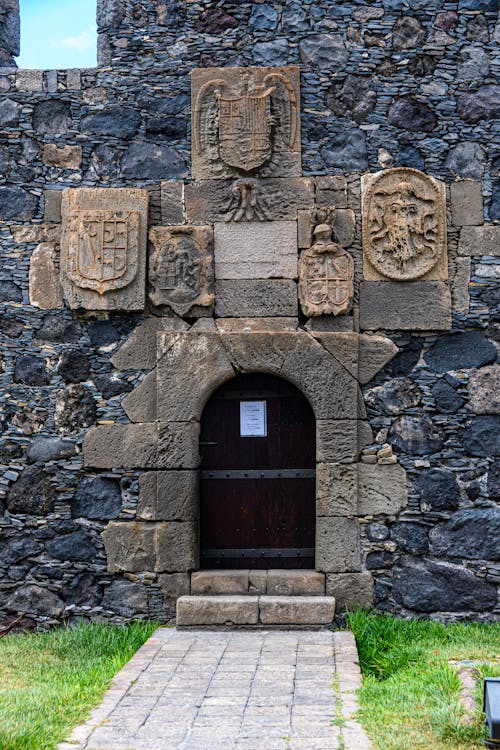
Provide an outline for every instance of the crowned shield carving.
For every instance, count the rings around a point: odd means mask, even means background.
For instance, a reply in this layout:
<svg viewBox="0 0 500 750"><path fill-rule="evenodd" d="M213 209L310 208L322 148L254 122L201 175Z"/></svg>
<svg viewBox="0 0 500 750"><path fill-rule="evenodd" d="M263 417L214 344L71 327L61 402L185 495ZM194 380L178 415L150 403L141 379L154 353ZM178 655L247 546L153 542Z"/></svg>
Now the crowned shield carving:
<svg viewBox="0 0 500 750"><path fill-rule="evenodd" d="M370 279L386 279L405 281L421 278L432 279L447 279L446 258L446 216L444 184L415 169L405 168L394 168L363 177L363 246L365 266L364 277Z"/></svg>
<svg viewBox="0 0 500 750"><path fill-rule="evenodd" d="M157 306L168 306L179 315L185 315L195 306L210 306L214 300L214 295L211 289L213 282L212 251L213 236L211 227L195 226L173 226L169 227L155 227L151 229L149 236L154 248L149 264L149 281L152 288L149 295L151 302Z"/></svg>
<svg viewBox="0 0 500 750"><path fill-rule="evenodd" d="M192 120L193 146L192 150L193 174L195 179L235 177L256 172L260 176L291 176L300 174L299 71L295 66L284 68L225 68L197 69L192 72L192 87L193 111Z"/></svg>
<svg viewBox="0 0 500 750"><path fill-rule="evenodd" d="M64 191L62 205L61 277L66 299L72 308L98 309L143 309L145 297L145 262L148 195L146 191L134 189L71 189Z"/></svg>
<svg viewBox="0 0 500 750"><path fill-rule="evenodd" d="M302 253L299 262L299 298L301 307L305 315L313 317L323 315L337 315L348 312L351 308L353 297L353 278L354 270L352 257L338 244L332 241L332 230L329 224L319 224L314 231L314 244Z"/></svg>

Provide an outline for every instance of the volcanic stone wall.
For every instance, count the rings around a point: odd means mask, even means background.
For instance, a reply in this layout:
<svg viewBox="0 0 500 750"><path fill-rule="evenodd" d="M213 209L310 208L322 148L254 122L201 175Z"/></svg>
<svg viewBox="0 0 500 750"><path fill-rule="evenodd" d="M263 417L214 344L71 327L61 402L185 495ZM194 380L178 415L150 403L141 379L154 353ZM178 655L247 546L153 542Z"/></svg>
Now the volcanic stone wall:
<svg viewBox="0 0 500 750"><path fill-rule="evenodd" d="M349 249L356 264L355 303L359 300L361 269L360 175L391 166L410 166L448 183L448 249L453 323L450 332L435 333L425 298L421 300L422 323L416 329L374 326L395 341L400 351L363 391L376 442L360 458L371 464L380 445L389 442L408 474L409 503L398 516L382 514L361 519L364 566L375 581L374 605L380 610L453 619L499 617L497 592L500 581L500 513L498 317L499 289L500 148L495 138L500 98L498 80L500 27L495 0L389 0L370 2L224 2L99 0L99 69L44 71L15 70L13 58L18 52L17 1L0 0L0 300L0 337L2 341L0 415L0 611L4 626L21 617L24 625L35 627L94 615L118 621L136 617L171 618L175 601L167 581L156 573L109 574L101 534L110 520L135 522L139 471L84 469L81 448L86 429L96 424L128 423L120 399L142 382L143 371L115 369L109 359L146 315L49 310L29 305L29 265L33 252L51 252L59 244L61 190L70 187L144 187L150 192L150 225L182 221L182 183L190 180L190 72L193 67L301 65L302 174L316 177L317 198L326 188L322 176L346 176L345 207L355 212Z"/></svg>

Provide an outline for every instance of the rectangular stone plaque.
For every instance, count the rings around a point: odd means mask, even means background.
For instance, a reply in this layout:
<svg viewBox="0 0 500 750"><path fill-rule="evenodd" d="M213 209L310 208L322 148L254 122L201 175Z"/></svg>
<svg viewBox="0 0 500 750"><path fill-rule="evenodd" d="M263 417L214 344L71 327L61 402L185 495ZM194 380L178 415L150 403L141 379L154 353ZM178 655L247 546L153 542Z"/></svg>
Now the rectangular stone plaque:
<svg viewBox="0 0 500 750"><path fill-rule="evenodd" d="M88 189L68 189L63 192L62 207L61 278L65 300L72 309L82 308L89 310L143 310L145 302L145 279L148 201L148 191L137 189L92 188Z"/></svg>
<svg viewBox="0 0 500 750"><path fill-rule="evenodd" d="M277 278L297 278L298 251L297 246L297 223L293 221L275 221L273 222L231 223L216 223L214 229L215 273L217 279L254 279Z"/></svg>
<svg viewBox="0 0 500 750"><path fill-rule="evenodd" d="M234 68L206 68L193 70L191 79L192 109L192 171L194 179L222 179L230 177L241 177L245 173L251 173L253 177L290 177L301 176L300 107L300 74L298 66L276 68L260 67Z"/></svg>

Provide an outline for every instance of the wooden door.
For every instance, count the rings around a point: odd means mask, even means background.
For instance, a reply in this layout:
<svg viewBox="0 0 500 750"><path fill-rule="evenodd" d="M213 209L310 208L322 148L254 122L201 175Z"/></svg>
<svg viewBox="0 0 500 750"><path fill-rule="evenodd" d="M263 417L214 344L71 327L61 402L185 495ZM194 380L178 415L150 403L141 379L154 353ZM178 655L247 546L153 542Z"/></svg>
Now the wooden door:
<svg viewBox="0 0 500 750"><path fill-rule="evenodd" d="M314 568L315 502L315 418L309 403L296 388L279 378L261 374L251 374L237 377L219 389L209 401L203 413L200 442L201 463L200 554L201 568Z"/></svg>

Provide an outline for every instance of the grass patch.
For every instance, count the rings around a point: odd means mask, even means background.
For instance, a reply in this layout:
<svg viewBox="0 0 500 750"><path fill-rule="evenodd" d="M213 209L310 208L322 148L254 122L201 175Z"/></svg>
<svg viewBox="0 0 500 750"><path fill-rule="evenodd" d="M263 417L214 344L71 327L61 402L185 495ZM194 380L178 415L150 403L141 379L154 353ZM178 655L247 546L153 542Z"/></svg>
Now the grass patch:
<svg viewBox="0 0 500 750"><path fill-rule="evenodd" d="M5 750L51 750L71 732L72 728L85 720L90 710L99 703L112 678L154 631L158 625L152 623L136 622L126 626L111 626L100 624L80 624L75 627L61 628L42 634L10 635L0 639L0 749Z"/></svg>
<svg viewBox="0 0 500 750"><path fill-rule="evenodd" d="M483 724L481 710L481 679L477 691L477 713L473 725L467 726L459 696L462 686L455 669L448 660L474 660L491 662L493 666L479 668L481 676L500 676L500 624L459 623L447 626L427 620L407 620L358 610L348 614L347 627L355 634L363 677L363 686L359 694L361 709L359 717L377 750L478 750L482 748Z"/></svg>

